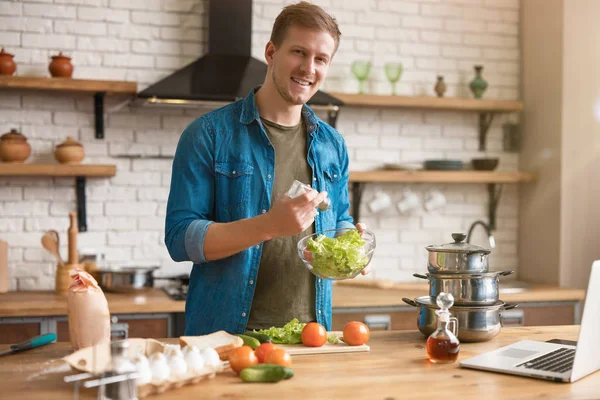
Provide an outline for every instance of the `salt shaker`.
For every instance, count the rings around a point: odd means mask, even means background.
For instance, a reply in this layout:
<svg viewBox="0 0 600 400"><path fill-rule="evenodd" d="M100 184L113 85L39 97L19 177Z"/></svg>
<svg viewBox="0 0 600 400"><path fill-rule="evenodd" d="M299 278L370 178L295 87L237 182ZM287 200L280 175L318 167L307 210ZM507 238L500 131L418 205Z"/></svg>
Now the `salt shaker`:
<svg viewBox="0 0 600 400"><path fill-rule="evenodd" d="M112 341L110 345L111 351L111 363L108 370L105 374L105 378L123 375L136 372L136 367L128 358L128 353L129 343L125 340L119 340L117 341ZM106 384L104 392L103 399L110 400L137 400L137 388L135 379L128 379L117 382Z"/></svg>
<svg viewBox="0 0 600 400"><path fill-rule="evenodd" d="M308 191L313 189L312 187L295 179L287 193L290 198L294 198L298 196L308 192ZM318 206L319 210L324 211L328 209L331 204L331 199L327 196Z"/></svg>

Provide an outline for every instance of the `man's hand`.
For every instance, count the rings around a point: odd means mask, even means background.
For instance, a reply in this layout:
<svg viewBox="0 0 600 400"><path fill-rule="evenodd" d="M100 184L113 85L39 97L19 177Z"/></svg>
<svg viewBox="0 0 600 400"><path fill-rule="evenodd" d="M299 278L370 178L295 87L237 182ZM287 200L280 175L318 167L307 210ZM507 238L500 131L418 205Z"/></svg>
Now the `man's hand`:
<svg viewBox="0 0 600 400"><path fill-rule="evenodd" d="M364 223L357 223L356 226L357 229L362 238L362 235L363 231L367 229L367 225ZM361 272L362 275L366 275L370 272L372 268L370 264L368 264Z"/></svg>
<svg viewBox="0 0 600 400"><path fill-rule="evenodd" d="M327 192L318 192L314 190L310 191L294 198L293 199L286 195L283 196L273 203L272 207L266 215L269 220L269 227L272 237L287 236L295 235L304 231L312 224L317 213L316 207L327 197Z"/></svg>

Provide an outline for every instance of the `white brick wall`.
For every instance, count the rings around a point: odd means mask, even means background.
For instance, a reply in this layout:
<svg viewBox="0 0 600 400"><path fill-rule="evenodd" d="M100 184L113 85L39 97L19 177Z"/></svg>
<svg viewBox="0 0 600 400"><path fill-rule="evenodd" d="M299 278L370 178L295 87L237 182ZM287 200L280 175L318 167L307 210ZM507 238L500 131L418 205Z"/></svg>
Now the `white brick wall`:
<svg viewBox="0 0 600 400"><path fill-rule="evenodd" d="M80 248L91 247L104 252L109 263L161 264L161 274L172 275L189 271L190 263L172 262L163 244L165 207L170 180L171 161L180 133L202 110L119 108L120 99L107 99L108 114L104 141L93 136L93 103L89 96L32 92L2 92L0 96L0 134L16 127L27 136L34 149L29 161L52 162L52 147L69 135L83 142L87 153L85 162L110 163L118 165L118 175L109 179L89 179L86 193L89 231L80 235ZM403 62L404 73L396 89L405 95L432 95L437 75L444 75L448 87L447 96L471 96L467 86L473 75L473 65L482 64L489 87L485 98L519 98L519 0L445 0L439 3L426 0L314 0L338 18L343 37L324 88L331 91L357 92L358 85L349 68L355 59L369 59L374 63L367 87L370 93L389 94L391 89L383 71L384 62ZM208 0L0 0L0 45L16 55L19 76L47 76L48 58L60 50L73 57L76 78L134 80L143 88L199 57L206 51ZM363 197L361 219L375 231L379 244L371 277L410 281L413 273L426 271L426 245L449 242L451 231L465 230L477 219L487 220L487 189L485 185L367 184ZM471 113L431 112L389 109L343 108L337 127L345 135L354 171L381 166L382 162L411 162L431 158L458 158L466 161L484 154L478 151L476 115ZM66 233L69 211L76 209L73 178L38 178L0 177L0 238L9 242L9 261L13 290L41 290L54 288L55 260L39 246L43 231L54 228L60 231L61 251L66 257ZM490 259L495 269L518 268L516 241L518 225L516 185L507 185L504 190L497 221L497 248ZM395 204L408 187L422 199L431 189L441 189L448 201L444 208L428 212L421 208L402 216L395 207L372 215L367 205L378 190L389 194ZM289 0L254 0L253 55L260 59L275 16ZM501 170L517 170L518 154L502 152L502 123L516 120L516 116L497 116L489 132L487 155L501 157ZM487 240L479 229L474 241L482 246Z"/></svg>

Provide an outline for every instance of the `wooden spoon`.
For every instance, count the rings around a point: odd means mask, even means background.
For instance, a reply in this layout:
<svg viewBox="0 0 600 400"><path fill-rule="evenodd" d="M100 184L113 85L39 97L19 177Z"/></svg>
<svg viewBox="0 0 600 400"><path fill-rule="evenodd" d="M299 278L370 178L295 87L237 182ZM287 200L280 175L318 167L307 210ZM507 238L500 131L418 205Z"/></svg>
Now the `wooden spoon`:
<svg viewBox="0 0 600 400"><path fill-rule="evenodd" d="M57 231L51 230L45 233L42 237L41 242L43 247L48 251L55 256L61 266L64 267L64 263L60 255L59 250L59 236Z"/></svg>

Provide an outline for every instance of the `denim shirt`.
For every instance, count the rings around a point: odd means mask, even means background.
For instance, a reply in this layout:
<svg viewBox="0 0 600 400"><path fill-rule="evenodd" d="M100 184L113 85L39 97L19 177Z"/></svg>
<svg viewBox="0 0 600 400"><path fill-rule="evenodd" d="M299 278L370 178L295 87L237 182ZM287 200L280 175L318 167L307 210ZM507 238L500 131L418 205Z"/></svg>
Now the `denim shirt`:
<svg viewBox="0 0 600 400"><path fill-rule="evenodd" d="M270 210L275 162L275 154L259 117L253 89L247 97L202 116L193 121L181 135L173 162L170 192L167 206L165 243L173 261L193 261L186 304L186 335L200 335L222 330L232 333L244 333L252 303L262 248L261 243L222 259L207 262L204 253L204 243L208 227L215 222L225 223L258 216ZM327 211L320 211L315 219L315 231L354 226L349 211L348 186L348 155L343 137L333 128L318 118L306 104L301 111L307 127L308 163L312 170L312 187L319 191L327 190L332 203ZM329 330L331 326L331 281L316 278L316 320Z"/></svg>

